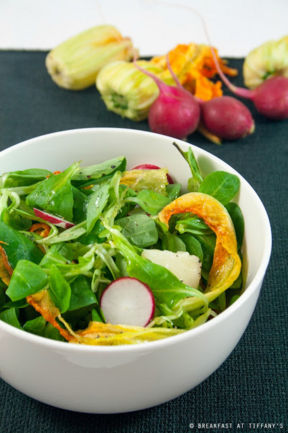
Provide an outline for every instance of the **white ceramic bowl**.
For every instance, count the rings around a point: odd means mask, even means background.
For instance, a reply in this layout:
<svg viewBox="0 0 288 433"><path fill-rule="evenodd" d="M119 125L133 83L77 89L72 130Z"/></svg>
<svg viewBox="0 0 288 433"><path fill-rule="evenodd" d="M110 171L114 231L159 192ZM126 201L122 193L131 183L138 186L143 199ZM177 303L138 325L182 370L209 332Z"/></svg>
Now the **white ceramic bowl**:
<svg viewBox="0 0 288 433"><path fill-rule="evenodd" d="M271 252L271 232L268 217L261 201L250 185L234 170L221 160L199 148L192 146L194 152L206 173L216 170L225 170L238 175L242 181L238 201L245 217L245 254L248 264L246 289L242 296L223 313L201 326L177 336L154 342L132 346L102 347L81 346L50 340L27 333L0 321L0 372L3 379L18 390L42 402L58 407L74 411L94 413L112 413L132 411L154 406L174 398L198 385L219 367L235 347L247 326L255 307ZM86 165L121 155L126 155L130 167L145 162L167 167L169 171L177 180L185 185L189 176L189 167L172 144L171 138L151 133L124 129L98 128L66 131L38 137L19 144L0 153L0 172L36 167L59 170L80 159ZM187 143L178 141L184 149L188 147Z"/></svg>

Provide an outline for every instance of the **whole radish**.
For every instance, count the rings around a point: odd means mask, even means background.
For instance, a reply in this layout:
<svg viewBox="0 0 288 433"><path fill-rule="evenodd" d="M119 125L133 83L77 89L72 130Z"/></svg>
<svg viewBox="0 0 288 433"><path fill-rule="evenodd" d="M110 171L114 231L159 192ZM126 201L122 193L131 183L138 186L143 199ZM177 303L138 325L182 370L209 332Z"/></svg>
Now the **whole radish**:
<svg viewBox="0 0 288 433"><path fill-rule="evenodd" d="M217 71L222 80L233 93L240 97L251 100L259 113L270 119L281 120L288 118L288 78L281 76L274 76L266 80L256 88L252 90L235 86L230 82L221 69L213 48L211 46L211 50Z"/></svg>
<svg viewBox="0 0 288 433"><path fill-rule="evenodd" d="M192 94L182 87L176 87L167 85L151 73L140 67L134 58L134 63L137 69L141 70L143 73L152 78L159 88L159 95L153 103L149 111L148 120L149 126L152 131L158 133L176 138L183 139L185 138L196 130L198 126L200 117L200 107L198 101L194 98Z"/></svg>
<svg viewBox="0 0 288 433"><path fill-rule="evenodd" d="M248 108L241 102L235 98L227 96L221 96L207 101L203 101L197 98L201 109L201 123L199 130L213 141L221 144L221 139L234 140L244 137L254 132L255 126L253 118ZM182 86L173 70L169 61L169 55L166 56L167 66L178 88L182 88Z"/></svg>
<svg viewBox="0 0 288 433"><path fill-rule="evenodd" d="M211 133L222 139L235 140L246 136L254 132L255 126L254 121L250 112L244 104L235 98L228 96L221 96L201 103L201 117L202 125Z"/></svg>
<svg viewBox="0 0 288 433"><path fill-rule="evenodd" d="M253 97L249 98L254 102L256 108L259 113L269 118L274 119L282 120L288 118L288 78L281 76L276 76L266 80L258 87L252 91Z"/></svg>
<svg viewBox="0 0 288 433"><path fill-rule="evenodd" d="M281 120L288 118L288 78L284 76L274 76L267 78L264 82L254 89L250 90L246 88L237 87L230 82L221 69L216 55L213 48L206 23L201 14L191 6L185 5L181 5L163 0L153 0L159 3L178 8L179 7L188 10L196 15L200 18L207 39L211 48L211 51L217 71L222 80L231 91L236 95L243 98L251 100L253 102L256 109L259 113L270 119Z"/></svg>
<svg viewBox="0 0 288 433"><path fill-rule="evenodd" d="M181 139L185 138L196 130L199 122L200 114L200 108L198 103L189 93L178 88L161 84L161 95L155 100L150 109L148 119L151 130L159 133Z"/></svg>
<svg viewBox="0 0 288 433"><path fill-rule="evenodd" d="M268 118L282 120L288 118L288 78L281 76L276 76L269 78L253 90L237 87L232 84L221 70L213 49L211 50L214 56L214 60L217 71L223 81L232 92L237 95L244 98L249 99L253 102L258 112Z"/></svg>

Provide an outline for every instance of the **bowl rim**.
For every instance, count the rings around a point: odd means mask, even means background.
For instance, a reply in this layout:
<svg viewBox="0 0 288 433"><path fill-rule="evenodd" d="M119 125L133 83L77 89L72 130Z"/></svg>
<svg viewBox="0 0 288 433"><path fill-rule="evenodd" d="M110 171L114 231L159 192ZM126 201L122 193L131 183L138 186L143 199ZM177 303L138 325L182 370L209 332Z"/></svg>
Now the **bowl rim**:
<svg viewBox="0 0 288 433"><path fill-rule="evenodd" d="M256 272L255 276L238 299L229 307L211 320L193 329L187 330L180 334L159 340L131 345L107 346L82 345L75 343L70 343L45 338L14 327L5 322L0 319L0 332L1 328L17 338L51 349L60 350L65 352L88 353L92 354L97 353L115 353L131 351L136 352L146 350L152 350L183 342L194 336L199 336L205 332L209 332L209 329L228 318L246 302L261 283L265 275L270 259L272 248L272 237L271 226L267 212L260 198L254 189L246 179L237 171L227 163L218 157L207 151L191 143L148 131L137 130L127 128L93 127L91 128L78 128L53 132L34 137L15 144L5 149L0 152L0 161L2 155L8 154L16 148L20 149L27 146L36 141L41 141L51 137L65 135L73 135L89 133L112 133L116 134L123 133L130 135L160 136L161 140L165 139L179 142L186 147L190 146L209 158L211 158L223 165L231 172L239 177L241 185L245 185L245 189L248 189L259 206L259 210L262 215L266 233L260 265Z"/></svg>

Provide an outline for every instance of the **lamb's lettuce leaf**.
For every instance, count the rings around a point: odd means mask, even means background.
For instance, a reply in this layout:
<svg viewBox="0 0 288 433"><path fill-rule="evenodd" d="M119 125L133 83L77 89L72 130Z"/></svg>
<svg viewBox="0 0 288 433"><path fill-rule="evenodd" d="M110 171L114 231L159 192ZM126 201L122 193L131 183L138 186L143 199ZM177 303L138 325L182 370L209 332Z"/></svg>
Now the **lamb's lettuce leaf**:
<svg viewBox="0 0 288 433"><path fill-rule="evenodd" d="M26 203L32 208L38 208L56 215L60 216L69 221L73 221L73 192L71 182L72 177L79 171L79 163L74 163L64 171L58 174L51 174L48 178L37 184L36 188L27 196Z"/></svg>
<svg viewBox="0 0 288 433"><path fill-rule="evenodd" d="M48 277L45 271L38 265L34 263L27 260L19 260L16 266L12 275L10 283L6 292L7 296L13 301L18 301L43 289L47 286L48 282Z"/></svg>

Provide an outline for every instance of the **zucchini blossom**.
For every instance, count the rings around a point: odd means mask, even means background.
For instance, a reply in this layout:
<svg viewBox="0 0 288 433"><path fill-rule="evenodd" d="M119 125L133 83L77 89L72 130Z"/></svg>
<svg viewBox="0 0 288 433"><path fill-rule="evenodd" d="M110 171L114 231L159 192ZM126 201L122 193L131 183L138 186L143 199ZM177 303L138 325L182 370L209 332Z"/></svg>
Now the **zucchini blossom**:
<svg viewBox="0 0 288 433"><path fill-rule="evenodd" d="M136 68L132 62L121 61L117 61L108 64L101 70L96 80L96 86L102 97L107 109L132 120L136 121L140 121L146 118L152 104L159 94L158 88L153 79L147 76ZM138 61L138 65L158 76L162 72L161 68L145 60Z"/></svg>
<svg viewBox="0 0 288 433"><path fill-rule="evenodd" d="M277 41L269 41L256 48L249 53L244 61L243 70L244 81L246 86L252 89L257 87L264 81L271 76L280 75L288 78L288 36L285 36Z"/></svg>

